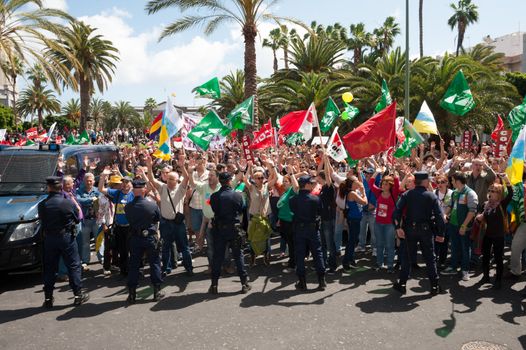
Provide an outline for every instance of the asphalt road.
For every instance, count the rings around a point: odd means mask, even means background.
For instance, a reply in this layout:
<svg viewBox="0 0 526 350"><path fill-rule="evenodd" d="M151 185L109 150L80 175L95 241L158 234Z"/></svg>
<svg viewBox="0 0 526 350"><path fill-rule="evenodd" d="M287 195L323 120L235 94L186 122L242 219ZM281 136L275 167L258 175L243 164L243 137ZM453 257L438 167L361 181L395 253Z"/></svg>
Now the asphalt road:
<svg viewBox="0 0 526 350"><path fill-rule="evenodd" d="M448 289L446 293L430 298L424 269L420 269L408 284L408 294L402 297L390 288L395 276L371 270L370 255L359 254L359 267L350 274L340 272L327 278L329 283L326 291L316 291L316 275L312 271L308 277L310 291L300 294L294 289L295 275L283 273L282 261L273 261L270 267L264 267L261 260L249 271L253 289L246 295L239 294L240 284L237 276L228 276L220 280L218 297L208 295L209 280L206 274L206 257L196 257L194 261L196 276L186 277L182 268L178 268L167 278L164 286L165 298L157 303L152 303L152 292L147 277L141 280L137 304L127 307L125 281L117 275L103 277L100 263L90 264L91 270L85 274L84 280L91 297L88 303L76 308L72 307L72 294L66 282L57 284L54 310L48 311L42 308L43 295L40 274L29 274L4 277L0 284L0 349L273 349L486 349L479 344L465 344L475 341L484 341L503 346L493 348L526 349L526 303L520 297L526 283L506 281L501 291L495 291L475 283L482 277L478 274L468 282L459 282L457 277L442 278L442 285Z"/></svg>

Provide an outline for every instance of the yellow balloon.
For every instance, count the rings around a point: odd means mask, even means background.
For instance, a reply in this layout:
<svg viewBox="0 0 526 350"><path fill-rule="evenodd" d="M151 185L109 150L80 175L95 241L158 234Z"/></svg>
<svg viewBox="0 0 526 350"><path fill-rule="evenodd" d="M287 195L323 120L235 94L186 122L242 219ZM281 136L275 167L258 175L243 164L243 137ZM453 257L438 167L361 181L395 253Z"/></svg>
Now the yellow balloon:
<svg viewBox="0 0 526 350"><path fill-rule="evenodd" d="M351 103L353 99L354 98L352 93L350 92L345 92L342 96L343 101L347 103Z"/></svg>

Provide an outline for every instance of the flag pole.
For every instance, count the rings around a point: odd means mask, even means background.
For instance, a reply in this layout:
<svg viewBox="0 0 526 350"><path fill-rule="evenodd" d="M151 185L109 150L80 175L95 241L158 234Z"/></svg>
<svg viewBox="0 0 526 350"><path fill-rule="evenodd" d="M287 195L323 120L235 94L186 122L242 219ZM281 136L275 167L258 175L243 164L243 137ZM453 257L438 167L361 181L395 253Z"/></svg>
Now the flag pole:
<svg viewBox="0 0 526 350"><path fill-rule="evenodd" d="M316 112L315 114L316 118L316 123L319 139L320 137L320 144L322 148L323 153L326 154L326 151L324 143L322 138L321 129L319 124L319 120L316 109L314 102L312 102L311 106Z"/></svg>
<svg viewBox="0 0 526 350"><path fill-rule="evenodd" d="M406 46L405 59L406 63L405 72L405 99L404 101L405 119L409 120L410 111L410 107L409 103L410 99L410 85L409 81L410 77L410 72L409 49L409 0L406 0L406 38Z"/></svg>

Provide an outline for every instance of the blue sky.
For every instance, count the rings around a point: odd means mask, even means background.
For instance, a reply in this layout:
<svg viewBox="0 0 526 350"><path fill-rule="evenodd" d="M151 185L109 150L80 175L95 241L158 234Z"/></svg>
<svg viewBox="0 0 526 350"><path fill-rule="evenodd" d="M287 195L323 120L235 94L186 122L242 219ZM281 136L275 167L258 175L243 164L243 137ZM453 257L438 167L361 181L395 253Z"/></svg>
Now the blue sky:
<svg viewBox="0 0 526 350"><path fill-rule="evenodd" d="M166 39L159 43L157 39L163 27L181 15L177 10L166 10L154 15L147 15L144 9L147 0L46 0L48 7L61 8L99 29L100 33L112 41L121 52L121 60L118 64L114 82L102 97L111 101L125 100L141 106L146 98L151 97L163 102L167 95L176 92L179 105L202 105L208 101L194 98L191 89L214 76L222 77L232 70L243 67L243 42L239 28L234 24L220 28L215 34L206 38L199 29L188 31ZM275 14L294 17L308 23L314 20L325 25L337 22L348 27L353 23L364 22L367 30L371 31L391 15L396 17L402 28L402 35L397 38L396 45L404 46L405 22L405 0L370 0L366 1L344 0L282 0L272 9ZM478 43L487 35L494 37L526 29L526 0L473 0L479 7L479 22L469 27L465 39L465 46L471 46ZM451 15L450 0L424 0L424 54L435 56L444 52L454 50L456 35L447 24L447 20ZM410 51L412 56L418 55L418 0L410 0ZM272 51L262 48L259 40L257 49L258 61L258 74L264 77L269 76L272 70ZM276 25L265 23L260 26L260 40ZM67 91L59 98L64 101L77 95Z"/></svg>

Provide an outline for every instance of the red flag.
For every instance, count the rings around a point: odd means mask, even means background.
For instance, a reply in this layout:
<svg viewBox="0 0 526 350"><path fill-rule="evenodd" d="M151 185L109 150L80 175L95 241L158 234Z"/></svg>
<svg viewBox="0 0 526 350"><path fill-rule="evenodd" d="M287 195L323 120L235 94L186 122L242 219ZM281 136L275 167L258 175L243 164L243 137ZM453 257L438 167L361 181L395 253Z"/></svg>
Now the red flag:
<svg viewBox="0 0 526 350"><path fill-rule="evenodd" d="M250 144L250 149L264 149L273 146L275 142L274 133L274 129L272 126L272 121L270 119L267 123L262 125L260 130L253 133L254 134L254 138L251 145Z"/></svg>
<svg viewBox="0 0 526 350"><path fill-rule="evenodd" d="M356 160L380 153L394 146L395 134L396 102L394 102L386 108L375 115L355 129L343 137L344 144L351 158Z"/></svg>
<svg viewBox="0 0 526 350"><path fill-rule="evenodd" d="M31 140L32 139L36 138L38 135L38 131L36 127L34 127L25 131L26 135L27 138Z"/></svg>
<svg viewBox="0 0 526 350"><path fill-rule="evenodd" d="M62 144L62 136L57 136L55 139L55 143L58 144Z"/></svg>
<svg viewBox="0 0 526 350"><path fill-rule="evenodd" d="M498 122L494 130L491 135L491 138L495 141L499 140L498 139L499 133L504 128L504 124L502 119L500 115L498 115Z"/></svg>
<svg viewBox="0 0 526 350"><path fill-rule="evenodd" d="M314 121L317 120L316 109L314 105L315 104L311 104L308 110L304 110L291 112L284 116L278 122L280 127L279 134L282 135L286 135L296 133L302 133L305 142L309 141L312 137L312 128L314 125Z"/></svg>
<svg viewBox="0 0 526 350"><path fill-rule="evenodd" d="M23 146L27 143L27 139L21 139L15 143L15 146Z"/></svg>

